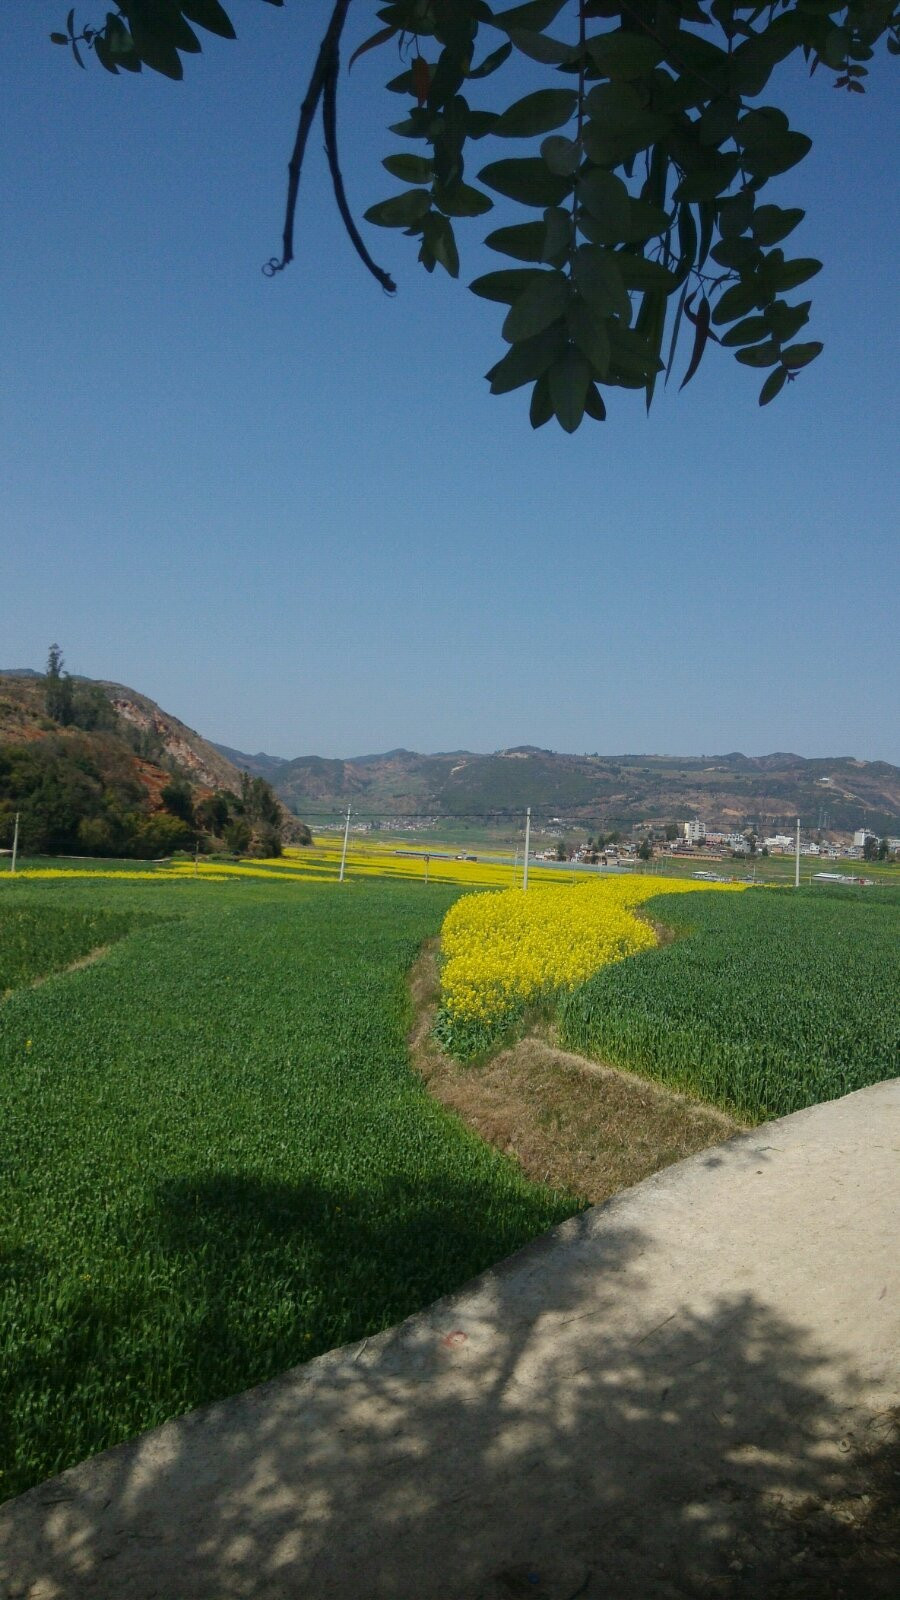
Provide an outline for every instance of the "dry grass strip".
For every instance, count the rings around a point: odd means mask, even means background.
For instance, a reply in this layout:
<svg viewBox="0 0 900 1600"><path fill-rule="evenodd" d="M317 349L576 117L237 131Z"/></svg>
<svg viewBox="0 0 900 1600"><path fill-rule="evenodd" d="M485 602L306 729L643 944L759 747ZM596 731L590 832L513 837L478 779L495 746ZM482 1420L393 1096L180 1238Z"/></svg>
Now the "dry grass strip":
<svg viewBox="0 0 900 1600"><path fill-rule="evenodd" d="M481 1065L461 1064L444 1054L433 1039L432 1030L439 997L438 940L427 943L409 976L415 1020L408 1039L412 1061L431 1094L486 1140L517 1160L528 1176L597 1204L666 1166L741 1132L743 1126L717 1109L639 1077L555 1047L549 1028L532 1033Z"/></svg>

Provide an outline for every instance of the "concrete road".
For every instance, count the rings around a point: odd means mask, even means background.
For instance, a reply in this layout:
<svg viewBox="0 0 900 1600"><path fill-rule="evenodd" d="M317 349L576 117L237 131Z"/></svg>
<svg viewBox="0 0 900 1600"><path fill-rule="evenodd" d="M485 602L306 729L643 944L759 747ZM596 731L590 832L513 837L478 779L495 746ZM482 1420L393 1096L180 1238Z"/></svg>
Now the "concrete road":
<svg viewBox="0 0 900 1600"><path fill-rule="evenodd" d="M888 1441L891 1408L897 1403L899 1081L782 1119L670 1169L553 1231L463 1290L383 1336L327 1355L248 1393L183 1418L87 1462L0 1508L0 1599L59 1600L382 1600L699 1600L709 1596L860 1600L900 1592L891 1559L891 1518L899 1479Z"/></svg>

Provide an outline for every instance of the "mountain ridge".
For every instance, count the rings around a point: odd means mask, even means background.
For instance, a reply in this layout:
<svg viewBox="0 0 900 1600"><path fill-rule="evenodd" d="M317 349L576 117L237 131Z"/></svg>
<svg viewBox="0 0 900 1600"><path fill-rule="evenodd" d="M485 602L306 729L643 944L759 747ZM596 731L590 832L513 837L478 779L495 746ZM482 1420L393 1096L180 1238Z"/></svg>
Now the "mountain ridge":
<svg viewBox="0 0 900 1600"><path fill-rule="evenodd" d="M285 805L298 812L336 813L350 806L384 820L417 813L448 817L480 817L532 807L535 814L556 812L569 821L606 827L655 826L699 815L711 828L772 827L800 815L803 826L845 833L867 824L880 833L900 832L900 769L886 762L863 760L852 756L804 757L790 751L748 756L739 751L699 756L628 754L619 756L577 755L521 744L489 753L469 751L418 753L399 748L379 755L339 758L310 755L278 760L277 770L265 772ZM228 748L254 772L256 758Z"/></svg>

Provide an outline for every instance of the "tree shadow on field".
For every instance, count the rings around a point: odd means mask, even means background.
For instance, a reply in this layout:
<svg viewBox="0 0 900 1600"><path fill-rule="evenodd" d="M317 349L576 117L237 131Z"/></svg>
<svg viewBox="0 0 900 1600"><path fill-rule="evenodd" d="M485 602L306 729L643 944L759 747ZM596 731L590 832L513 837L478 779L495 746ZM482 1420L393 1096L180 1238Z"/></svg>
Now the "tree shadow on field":
<svg viewBox="0 0 900 1600"><path fill-rule="evenodd" d="M864 1385L851 1366L751 1293L730 1293L699 1309L660 1293L665 1267L657 1243L613 1209L578 1216L402 1327L320 1359L246 1393L175 1421L0 1508L0 1594L55 1600L351 1600L576 1600L758 1600L885 1600L896 1591L888 1554L897 1462L886 1439L887 1422L854 1404ZM274 1239L291 1240L310 1270L329 1271L329 1251L339 1249L350 1292L372 1293L373 1262L384 1259L384 1202L398 1196L240 1183L225 1176L162 1191L157 1225L169 1248L196 1256L205 1310L196 1330L200 1357L241 1278L270 1257ZM388 1244L402 1273L456 1228L463 1234L449 1247L471 1250L486 1233L473 1189L433 1183L406 1197ZM351 1217L344 1236L333 1214Z"/></svg>

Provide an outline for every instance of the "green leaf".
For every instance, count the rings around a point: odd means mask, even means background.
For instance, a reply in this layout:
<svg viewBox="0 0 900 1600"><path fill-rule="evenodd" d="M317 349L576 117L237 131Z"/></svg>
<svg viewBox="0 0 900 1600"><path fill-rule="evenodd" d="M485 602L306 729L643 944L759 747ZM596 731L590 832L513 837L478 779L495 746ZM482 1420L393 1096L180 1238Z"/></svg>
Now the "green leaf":
<svg viewBox="0 0 900 1600"><path fill-rule="evenodd" d="M596 164L607 167L615 167L633 159L638 153L664 138L669 129L669 122L667 118L649 112L626 128L617 128L606 123L592 120L587 123L584 132L584 144L587 155Z"/></svg>
<svg viewBox="0 0 900 1600"><path fill-rule="evenodd" d="M376 225L384 227L406 227L420 221L431 208L431 196L427 190L420 188L414 188L376 204L367 209L364 214L365 220Z"/></svg>
<svg viewBox="0 0 900 1600"><path fill-rule="evenodd" d="M636 89L629 83L618 81L599 84L590 90L585 103L590 120L584 132L587 152L598 164L612 166L665 137L671 126L671 118L658 110L648 110Z"/></svg>
<svg viewBox="0 0 900 1600"><path fill-rule="evenodd" d="M752 226L753 237L758 244L768 246L777 244L798 226L805 216L805 210L798 208L783 209L775 205L765 205L758 208L753 217Z"/></svg>
<svg viewBox="0 0 900 1600"><path fill-rule="evenodd" d="M822 263L814 258L800 258L790 261L773 262L771 255L765 263L764 271L767 285L776 292L782 292L794 288L807 281L821 270Z"/></svg>
<svg viewBox="0 0 900 1600"><path fill-rule="evenodd" d="M812 302L808 301L792 306L781 300L777 300L765 308L763 318L767 327L775 337L784 343L793 338L796 334L808 321Z"/></svg>
<svg viewBox="0 0 900 1600"><path fill-rule="evenodd" d="M526 2L501 12L494 13L491 19L491 25L508 32L512 28L523 28L541 33L556 17L566 4L566 0L526 0Z"/></svg>
<svg viewBox="0 0 900 1600"><path fill-rule="evenodd" d="M632 290L659 290L668 295L677 285L677 280L674 273L665 268L660 262L627 252L616 252L616 261L620 275L627 289Z"/></svg>
<svg viewBox="0 0 900 1600"><path fill-rule="evenodd" d="M582 422L588 390L592 380L591 365L584 355L570 344L562 356L550 367L548 376L550 396L557 419L564 430L569 433L574 433Z"/></svg>
<svg viewBox="0 0 900 1600"><path fill-rule="evenodd" d="M116 67L133 72L141 72L141 62L130 33L121 19L113 13L108 13L106 21L106 41L110 56Z"/></svg>
<svg viewBox="0 0 900 1600"><path fill-rule="evenodd" d="M789 130L773 136L767 143L759 142L749 151L745 151L744 166L756 181L784 173L802 160L812 147L812 140L802 133Z"/></svg>
<svg viewBox="0 0 900 1600"><path fill-rule="evenodd" d="M181 10L188 19L204 29L223 38L234 39L236 35L231 21L217 0L181 0Z"/></svg>
<svg viewBox="0 0 900 1600"><path fill-rule="evenodd" d="M503 65L512 52L512 42L506 42L488 55L477 68L471 69L466 75L468 80L480 80L486 78Z"/></svg>
<svg viewBox="0 0 900 1600"><path fill-rule="evenodd" d="M535 430L549 422L553 415L553 406L550 396L549 383L545 372L536 382L533 390L529 413L531 425Z"/></svg>
<svg viewBox="0 0 900 1600"><path fill-rule="evenodd" d="M662 46L644 34L628 31L618 30L611 33L602 33L588 40L587 47L594 64L603 75L611 79L631 80L648 75L660 62L665 54Z"/></svg>
<svg viewBox="0 0 900 1600"><path fill-rule="evenodd" d="M698 236L696 222L690 205L683 203L678 207L678 228L679 260L675 278L681 283L685 282L695 264L698 245Z"/></svg>
<svg viewBox="0 0 900 1600"><path fill-rule="evenodd" d="M644 387L651 374L662 370L662 363L648 341L644 336L616 321L612 321L609 326L612 356L611 365L618 369L620 373L638 380L638 386Z"/></svg>
<svg viewBox="0 0 900 1600"><path fill-rule="evenodd" d="M730 59L727 70L728 85L732 91L744 96L754 97L762 92L775 66L793 52L798 42L797 38L788 36L787 29L781 36L770 27L764 34L756 35L737 47Z"/></svg>
<svg viewBox="0 0 900 1600"><path fill-rule="evenodd" d="M788 374L784 367L778 366L766 379L761 389L758 402L760 406L766 405L779 394L787 380Z"/></svg>
<svg viewBox="0 0 900 1600"><path fill-rule="evenodd" d="M600 315L577 293L570 301L566 312L569 334L573 341L590 362L594 372L601 380L606 378L609 366L611 351L609 331L606 319Z"/></svg>
<svg viewBox="0 0 900 1600"><path fill-rule="evenodd" d="M739 283L725 291L714 308L711 319L714 324L726 323L744 317L756 307L759 290L755 282Z"/></svg>
<svg viewBox="0 0 900 1600"><path fill-rule="evenodd" d="M571 291L568 278L559 271L548 271L543 273L527 286L520 297L514 302L505 320L501 331L504 338L511 342L529 339L551 325L564 315Z"/></svg>
<svg viewBox="0 0 900 1600"><path fill-rule="evenodd" d="M671 221L670 216L662 209L645 201L631 198L630 202L628 224L623 243L642 243L667 231Z"/></svg>
<svg viewBox="0 0 900 1600"><path fill-rule="evenodd" d="M136 52L144 65L159 73L177 81L183 78L183 67L176 47L162 37L152 28L147 27L144 21L136 16L129 19L131 35Z"/></svg>
<svg viewBox="0 0 900 1600"><path fill-rule="evenodd" d="M597 167L590 167L579 177L576 187L576 195L579 202L590 214L601 231L599 242L609 244L623 241L630 225L631 209L629 192L622 180L613 174Z"/></svg>
<svg viewBox="0 0 900 1600"><path fill-rule="evenodd" d="M469 286L471 291L481 298L504 304L512 304L520 295L522 291L538 274L538 269L516 269L510 268L487 273L473 280Z"/></svg>
<svg viewBox="0 0 900 1600"><path fill-rule="evenodd" d="M761 315L746 317L722 336L720 341L723 346L730 347L749 345L770 337L772 330L765 316Z"/></svg>
<svg viewBox="0 0 900 1600"><path fill-rule="evenodd" d="M741 158L736 154L710 152L704 162L695 166L687 174L675 190L674 197L677 201L694 202L715 200L730 187L739 169Z"/></svg>
<svg viewBox="0 0 900 1600"><path fill-rule="evenodd" d="M564 325L560 322L545 329L533 338L515 343L506 354L486 375L491 385L491 393L498 394L509 392L541 376L564 351L566 344Z"/></svg>
<svg viewBox="0 0 900 1600"><path fill-rule="evenodd" d="M780 347L777 341L768 340L764 343L750 345L736 351L736 359L743 364L751 367L760 368L772 366L781 361Z"/></svg>
<svg viewBox="0 0 900 1600"><path fill-rule="evenodd" d="M578 99L575 90L542 89L525 96L500 114L492 130L495 137L528 137L551 131L571 120Z"/></svg>
<svg viewBox="0 0 900 1600"><path fill-rule="evenodd" d="M382 164L391 175L407 183L419 184L431 181L433 174L432 162L427 158L411 154L398 153L382 159Z"/></svg>
<svg viewBox="0 0 900 1600"><path fill-rule="evenodd" d="M470 108L467 113L466 124L466 136L474 140L478 140L490 133L496 121L497 113L481 110L475 110Z"/></svg>
<svg viewBox="0 0 900 1600"><path fill-rule="evenodd" d="M432 211L424 218L423 244L431 253L435 261L442 266L453 279L459 276L459 257L452 226L448 218L439 212Z"/></svg>
<svg viewBox="0 0 900 1600"><path fill-rule="evenodd" d="M734 134L740 113L740 102L727 98L720 98L711 101L700 116L697 125L697 132L700 143L705 146L716 147Z"/></svg>
<svg viewBox="0 0 900 1600"><path fill-rule="evenodd" d="M783 350L782 355L782 361L784 366L791 371L796 371L804 367L816 358L822 352L823 344L819 341L811 341L806 343L795 344Z"/></svg>
<svg viewBox="0 0 900 1600"><path fill-rule="evenodd" d="M761 259L761 252L758 246L748 239L743 237L721 239L710 252L715 263L730 269L741 270L755 267Z"/></svg>
<svg viewBox="0 0 900 1600"><path fill-rule="evenodd" d="M588 389L585 404L585 414L594 420L605 421L607 416L605 404L596 385L592 383Z"/></svg>
<svg viewBox="0 0 900 1600"><path fill-rule="evenodd" d="M749 111L741 119L738 128L737 139L749 152L772 141L790 130L787 116L776 106L760 106Z"/></svg>
<svg viewBox="0 0 900 1600"><path fill-rule="evenodd" d="M550 171L559 176L569 177L577 171L581 163L581 153L577 142L558 135L551 135L541 143L541 156Z"/></svg>
<svg viewBox="0 0 900 1600"><path fill-rule="evenodd" d="M544 222L534 222L504 227L493 231L486 236L484 242L489 248L508 255L518 260L530 262L542 262L546 237L546 230Z"/></svg>
<svg viewBox="0 0 900 1600"><path fill-rule="evenodd" d="M582 245L576 251L574 265L575 282L579 292L598 314L603 317L617 315L626 322L630 320L631 308L630 300L618 266L618 256L595 245Z"/></svg>
<svg viewBox="0 0 900 1600"><path fill-rule="evenodd" d="M518 51L541 64L552 65L563 65L572 60L577 53L577 47L551 38L542 33L518 28L509 28L509 37Z"/></svg>
<svg viewBox="0 0 900 1600"><path fill-rule="evenodd" d="M478 173L481 181L501 193L524 204L544 208L557 205L571 192L572 184L571 179L551 173L540 157L502 160L490 163Z"/></svg>
<svg viewBox="0 0 900 1600"><path fill-rule="evenodd" d="M743 234L750 225L754 212L755 195L751 189L745 189L738 194L718 202L717 213L718 226L722 238L733 238Z"/></svg>
<svg viewBox="0 0 900 1600"><path fill-rule="evenodd" d="M98 33L94 39L94 50L99 63L109 72L117 76L118 68L103 34ZM67 36L61 35L57 37L64 43L68 42Z"/></svg>
<svg viewBox="0 0 900 1600"><path fill-rule="evenodd" d="M585 100L585 109L590 117L599 123L613 130L628 128L641 120L645 113L644 103L637 91L631 84L620 81L597 84L588 93Z"/></svg>
<svg viewBox="0 0 900 1600"><path fill-rule="evenodd" d="M454 186L446 188L436 182L433 189L434 203L449 216L458 217L471 217L481 215L493 209L493 201L479 190L459 180Z"/></svg>
<svg viewBox="0 0 900 1600"><path fill-rule="evenodd" d="M547 263L561 266L570 249L573 241L573 221L570 213L560 208L546 208L544 215L545 236L541 259Z"/></svg>

